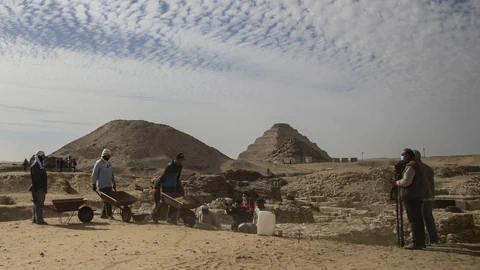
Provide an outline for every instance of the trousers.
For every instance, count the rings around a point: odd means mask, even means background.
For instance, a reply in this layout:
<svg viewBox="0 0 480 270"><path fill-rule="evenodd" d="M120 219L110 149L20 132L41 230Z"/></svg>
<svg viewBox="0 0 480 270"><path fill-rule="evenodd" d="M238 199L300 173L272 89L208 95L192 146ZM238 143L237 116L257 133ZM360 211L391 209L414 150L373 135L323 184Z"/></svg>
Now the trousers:
<svg viewBox="0 0 480 270"><path fill-rule="evenodd" d="M112 212L112 207L110 203L104 202L101 217L110 217L113 215ZM114 192L112 188L113 187L108 187L100 189L101 192L104 193L109 196L112 196Z"/></svg>
<svg viewBox="0 0 480 270"><path fill-rule="evenodd" d="M34 223L43 223L44 221L43 216L43 212L44 204L46 196L46 192L44 191L32 191L33 208L32 221Z"/></svg>
<svg viewBox="0 0 480 270"><path fill-rule="evenodd" d="M426 229L428 233L430 239L430 243L438 243L438 237L436 229L435 221L432 210L432 201L424 201L423 206L423 216L425 224Z"/></svg>
<svg viewBox="0 0 480 270"><path fill-rule="evenodd" d="M416 246L425 247L425 228L423 216L423 200L415 198L408 198L404 200L405 206L408 218L413 236L413 244Z"/></svg>

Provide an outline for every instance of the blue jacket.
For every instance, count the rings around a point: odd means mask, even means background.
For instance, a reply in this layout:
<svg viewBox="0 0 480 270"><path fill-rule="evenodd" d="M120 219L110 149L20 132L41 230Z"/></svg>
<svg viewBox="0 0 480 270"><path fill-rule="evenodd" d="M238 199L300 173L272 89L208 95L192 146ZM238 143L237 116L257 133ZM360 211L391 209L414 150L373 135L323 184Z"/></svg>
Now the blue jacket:
<svg viewBox="0 0 480 270"><path fill-rule="evenodd" d="M154 186L157 190L161 187L159 186L171 188L176 188L181 186L180 179L181 174L182 170L182 165L177 165L176 161L172 161L172 162L168 164L163 173L162 176L155 181Z"/></svg>

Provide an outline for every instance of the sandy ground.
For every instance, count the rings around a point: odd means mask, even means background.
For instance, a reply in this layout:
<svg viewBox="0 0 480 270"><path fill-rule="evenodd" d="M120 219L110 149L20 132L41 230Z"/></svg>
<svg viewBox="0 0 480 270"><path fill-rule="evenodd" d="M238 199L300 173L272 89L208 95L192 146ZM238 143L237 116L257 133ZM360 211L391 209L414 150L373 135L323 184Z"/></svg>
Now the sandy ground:
<svg viewBox="0 0 480 270"><path fill-rule="evenodd" d="M0 223L0 268L5 269L477 269L480 264L480 249L471 247L463 247L441 246L422 251L407 251L398 248L348 244L339 242L300 240L239 234L223 231L218 232L197 230L180 226L145 224L128 224L117 221L103 221L96 216L93 223L86 226L82 224L60 225L58 219L48 219L49 226L40 227L27 221Z"/></svg>

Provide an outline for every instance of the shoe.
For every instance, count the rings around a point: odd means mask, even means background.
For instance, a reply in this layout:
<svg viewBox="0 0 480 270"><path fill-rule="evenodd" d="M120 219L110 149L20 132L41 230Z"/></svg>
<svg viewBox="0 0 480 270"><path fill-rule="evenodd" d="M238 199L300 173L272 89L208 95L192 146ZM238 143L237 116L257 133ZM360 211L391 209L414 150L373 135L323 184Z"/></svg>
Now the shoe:
<svg viewBox="0 0 480 270"><path fill-rule="evenodd" d="M37 225L48 225L48 223L44 221L40 222L37 222Z"/></svg>
<svg viewBox="0 0 480 270"><path fill-rule="evenodd" d="M114 220L114 217L113 216L109 216L108 219L110 220Z"/></svg>
<svg viewBox="0 0 480 270"><path fill-rule="evenodd" d="M103 219L107 219L107 216L103 216L103 215L99 218Z"/></svg>
<svg viewBox="0 0 480 270"><path fill-rule="evenodd" d="M421 250L426 248L426 246L420 246L412 244L411 245L405 246L404 249L409 250Z"/></svg>
<svg viewBox="0 0 480 270"><path fill-rule="evenodd" d="M168 224L177 225L177 221L169 219L167 221Z"/></svg>

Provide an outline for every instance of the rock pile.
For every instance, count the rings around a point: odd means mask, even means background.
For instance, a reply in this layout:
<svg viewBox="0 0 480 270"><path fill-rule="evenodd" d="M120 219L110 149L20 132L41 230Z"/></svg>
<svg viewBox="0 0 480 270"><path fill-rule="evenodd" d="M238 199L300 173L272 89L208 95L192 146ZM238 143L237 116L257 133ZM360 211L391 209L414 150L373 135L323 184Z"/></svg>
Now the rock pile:
<svg viewBox="0 0 480 270"><path fill-rule="evenodd" d="M360 201L366 203L384 202L388 199L391 188L390 180L393 175L393 171L389 168L372 168L369 173L352 172L334 173L321 173L308 175L300 177L294 182L282 188L282 193L293 195L296 197L323 196L330 197L342 197L351 198L356 201Z"/></svg>
<svg viewBox="0 0 480 270"><path fill-rule="evenodd" d="M12 197L8 196L2 196L4 195L0 196L0 205L14 205L15 203L14 199Z"/></svg>

